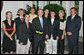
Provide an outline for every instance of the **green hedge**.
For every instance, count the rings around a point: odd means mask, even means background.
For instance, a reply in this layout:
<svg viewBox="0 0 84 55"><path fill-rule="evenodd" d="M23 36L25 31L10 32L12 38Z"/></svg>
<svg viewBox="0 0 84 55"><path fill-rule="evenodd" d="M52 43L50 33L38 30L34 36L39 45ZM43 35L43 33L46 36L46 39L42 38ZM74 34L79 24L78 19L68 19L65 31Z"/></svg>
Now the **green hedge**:
<svg viewBox="0 0 84 55"><path fill-rule="evenodd" d="M64 9L61 5L53 4L47 4L49 5L44 6L43 10L48 9L50 10L48 11L55 11L56 15L56 18L58 18L58 14L59 10L63 10L64 12L64 19L66 19L66 14ZM26 11L24 8L24 12L25 14L23 15L27 14L31 13L30 12L31 7L28 5L26 5L26 9L27 7ZM39 6L37 6L37 9L35 5L33 5L33 9L34 7L36 11L35 14L37 14L38 9L39 11ZM18 16L20 15L18 14L17 14Z"/></svg>
<svg viewBox="0 0 84 55"><path fill-rule="evenodd" d="M64 9L61 5L53 4L50 4L46 5L43 9L43 10L48 9L49 9L50 13L51 11L55 11L56 15L57 19L58 18L58 14L59 10L63 10L64 12L64 19L66 19L66 14Z"/></svg>
<svg viewBox="0 0 84 55"><path fill-rule="evenodd" d="M35 9L35 14L37 14L37 12L39 8L39 7L33 4L33 7L32 7L28 5L26 5L26 9L24 9L24 17L25 15L25 14L29 14L30 13L30 9L33 8ZM18 11L17 14L19 17ZM36 9L36 7L37 7L37 8Z"/></svg>

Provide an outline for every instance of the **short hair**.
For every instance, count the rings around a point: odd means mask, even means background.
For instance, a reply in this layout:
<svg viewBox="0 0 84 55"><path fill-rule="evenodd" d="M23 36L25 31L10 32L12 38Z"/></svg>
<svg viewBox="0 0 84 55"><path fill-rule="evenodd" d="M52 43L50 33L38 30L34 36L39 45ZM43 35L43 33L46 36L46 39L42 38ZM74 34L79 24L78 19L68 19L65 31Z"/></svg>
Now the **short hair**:
<svg viewBox="0 0 84 55"><path fill-rule="evenodd" d="M74 7L73 6L70 10L74 9L76 11L78 10Z"/></svg>
<svg viewBox="0 0 84 55"><path fill-rule="evenodd" d="M36 8L31 7L30 11L32 9L36 10L34 9Z"/></svg>
<svg viewBox="0 0 84 55"><path fill-rule="evenodd" d="M43 9L40 9L37 11L42 10L43 12Z"/></svg>
<svg viewBox="0 0 84 55"><path fill-rule="evenodd" d="M19 14L19 11L24 11L24 9L20 8L18 11Z"/></svg>
<svg viewBox="0 0 84 55"><path fill-rule="evenodd" d="M25 14L25 16L28 15L30 14Z"/></svg>
<svg viewBox="0 0 84 55"><path fill-rule="evenodd" d="M51 9L50 13L53 12L56 14L56 12L52 10Z"/></svg>
<svg viewBox="0 0 84 55"><path fill-rule="evenodd" d="M50 10L46 8L45 10Z"/></svg>
<svg viewBox="0 0 84 55"><path fill-rule="evenodd" d="M60 10L59 13L62 13L64 16L64 11L62 10Z"/></svg>
<svg viewBox="0 0 84 55"><path fill-rule="evenodd" d="M13 14L12 13L11 11L7 11L6 14L7 15L9 13Z"/></svg>

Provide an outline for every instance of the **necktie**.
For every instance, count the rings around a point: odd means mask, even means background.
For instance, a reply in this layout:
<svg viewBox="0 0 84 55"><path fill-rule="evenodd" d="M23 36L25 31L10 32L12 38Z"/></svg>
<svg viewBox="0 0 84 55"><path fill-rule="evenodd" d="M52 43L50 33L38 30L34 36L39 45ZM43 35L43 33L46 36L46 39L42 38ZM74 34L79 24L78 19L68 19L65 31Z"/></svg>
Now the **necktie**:
<svg viewBox="0 0 84 55"><path fill-rule="evenodd" d="M23 22L23 18L21 18L21 22Z"/></svg>
<svg viewBox="0 0 84 55"><path fill-rule="evenodd" d="M73 17L71 17L71 22L73 19Z"/></svg>
<svg viewBox="0 0 84 55"><path fill-rule="evenodd" d="M43 28L43 20L44 19L40 18L41 27Z"/></svg>

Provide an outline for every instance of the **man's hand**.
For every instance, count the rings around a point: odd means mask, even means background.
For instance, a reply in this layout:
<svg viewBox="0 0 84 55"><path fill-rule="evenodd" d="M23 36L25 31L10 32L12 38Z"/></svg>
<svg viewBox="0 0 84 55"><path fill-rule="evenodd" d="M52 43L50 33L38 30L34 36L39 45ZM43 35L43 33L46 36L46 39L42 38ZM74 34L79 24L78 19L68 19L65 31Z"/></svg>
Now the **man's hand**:
<svg viewBox="0 0 84 55"><path fill-rule="evenodd" d="M57 41L59 39L58 35L57 37Z"/></svg>
<svg viewBox="0 0 84 55"><path fill-rule="evenodd" d="M48 35L46 35L45 38L48 39Z"/></svg>
<svg viewBox="0 0 84 55"><path fill-rule="evenodd" d="M20 44L21 45L23 45L22 41Z"/></svg>
<svg viewBox="0 0 84 55"><path fill-rule="evenodd" d="M64 39L64 36L62 36L62 39Z"/></svg>
<svg viewBox="0 0 84 55"><path fill-rule="evenodd" d="M71 32L67 32L67 33L70 37L72 34Z"/></svg>

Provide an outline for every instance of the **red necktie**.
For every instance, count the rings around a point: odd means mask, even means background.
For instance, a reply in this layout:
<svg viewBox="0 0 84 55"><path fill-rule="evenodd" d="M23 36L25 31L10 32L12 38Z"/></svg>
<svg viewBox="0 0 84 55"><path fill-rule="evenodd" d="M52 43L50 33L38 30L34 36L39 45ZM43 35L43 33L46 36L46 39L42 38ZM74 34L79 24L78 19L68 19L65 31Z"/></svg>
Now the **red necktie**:
<svg viewBox="0 0 84 55"><path fill-rule="evenodd" d="M23 18L22 21L23 23Z"/></svg>
<svg viewBox="0 0 84 55"><path fill-rule="evenodd" d="M24 21L22 17L21 20L22 23Z"/></svg>

